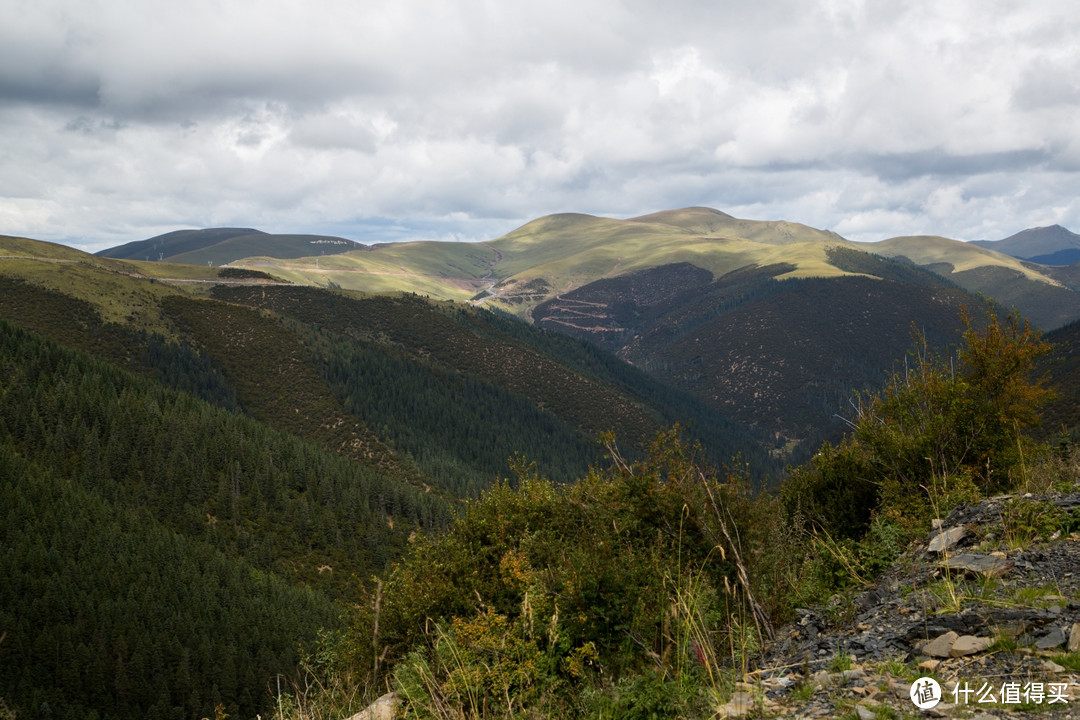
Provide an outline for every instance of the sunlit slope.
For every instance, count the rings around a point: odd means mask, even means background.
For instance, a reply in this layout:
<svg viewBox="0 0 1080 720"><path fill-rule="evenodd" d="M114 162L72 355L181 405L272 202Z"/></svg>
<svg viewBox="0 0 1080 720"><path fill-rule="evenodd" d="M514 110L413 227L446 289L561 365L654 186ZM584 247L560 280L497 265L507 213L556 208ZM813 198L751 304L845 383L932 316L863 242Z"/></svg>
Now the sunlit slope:
<svg viewBox="0 0 1080 720"><path fill-rule="evenodd" d="M1044 330L1053 329L1080 317L1080 295L1049 275L1046 267L968 243L935 236L895 237L878 243L862 245L865 250L891 258L906 258L969 291L985 295L1007 307L1014 307Z"/></svg>
<svg viewBox="0 0 1080 720"><path fill-rule="evenodd" d="M278 277L300 284L375 292L414 292L438 299L467 300L491 283L491 272L498 259L498 254L488 244L449 242L414 242L372 246L370 250L315 257L284 259L269 257L246 258L231 265L262 269Z"/></svg>
<svg viewBox="0 0 1080 720"><path fill-rule="evenodd" d="M95 256L73 248L37 240L0 236L0 276L23 280L85 301L91 304L106 322L122 322L136 328L172 335L160 311L160 301L164 296L184 292L180 287L160 282L150 282L137 265L125 261ZM216 271L166 263L153 263L156 277L177 277L189 280Z"/></svg>
<svg viewBox="0 0 1080 720"><path fill-rule="evenodd" d="M863 245L864 249L890 258L905 257L920 266L947 264L951 266L949 272L954 274L990 265L1007 268L1023 275L1029 279L1053 285L1058 284L1017 258L964 242L937 236L903 236Z"/></svg>
<svg viewBox="0 0 1080 720"><path fill-rule="evenodd" d="M548 298L604 277L685 261L720 275L740 268L786 262L795 268L783 277L832 277L851 274L830 265L825 251L830 247L852 245L836 234L793 223L741 220L708 208L684 208L623 220L568 212L542 217L488 243L417 242L375 246L369 251L351 252L333 256L287 260L256 256L233 264L258 267L293 282L366 291L409 291L445 299L463 300L479 296L486 302L520 314Z"/></svg>
<svg viewBox="0 0 1080 720"><path fill-rule="evenodd" d="M688 208L680 210L666 211L628 220L612 220L580 215L564 215L542 218L490 243L504 255L494 272L502 279L491 288L489 302L520 312L534 305L598 279L676 263L689 263L719 276L746 267L789 263L793 268L779 277L834 277L853 274L831 265L826 252L831 247L852 245L836 235L793 223L740 220L707 208Z"/></svg>

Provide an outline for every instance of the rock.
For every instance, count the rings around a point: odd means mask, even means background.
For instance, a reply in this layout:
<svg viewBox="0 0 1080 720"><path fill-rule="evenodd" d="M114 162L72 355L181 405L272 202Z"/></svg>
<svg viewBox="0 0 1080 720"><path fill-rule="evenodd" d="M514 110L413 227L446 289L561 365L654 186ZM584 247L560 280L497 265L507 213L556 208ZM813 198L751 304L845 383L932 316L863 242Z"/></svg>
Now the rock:
<svg viewBox="0 0 1080 720"><path fill-rule="evenodd" d="M910 701L910 683L900 682L890 676L887 681L887 685L889 690L897 699L908 702Z"/></svg>
<svg viewBox="0 0 1080 720"><path fill-rule="evenodd" d="M751 694L740 691L734 693L728 703L721 707L718 711L719 717L726 718L740 718L745 717L755 710L755 705L754 698Z"/></svg>
<svg viewBox="0 0 1080 720"><path fill-rule="evenodd" d="M862 704L858 704L855 709L860 720L873 720L876 716L875 712Z"/></svg>
<svg viewBox="0 0 1080 720"><path fill-rule="evenodd" d="M394 720L397 714L397 710L401 702L400 698L393 691L378 698L374 702L361 712L352 716L347 720Z"/></svg>
<svg viewBox="0 0 1080 720"><path fill-rule="evenodd" d="M927 643L922 649L923 653L931 657L942 658L950 657L950 653L954 642L960 637L955 631L949 631L944 634Z"/></svg>
<svg viewBox="0 0 1080 720"><path fill-rule="evenodd" d="M954 556L943 561L939 566L945 569L964 572L989 578L996 577L1001 577L1007 574L1013 567L1013 562L1007 558L995 556L969 553Z"/></svg>
<svg viewBox="0 0 1080 720"><path fill-rule="evenodd" d="M927 551L933 553L942 553L954 546L966 535L966 528L963 524L939 533L930 540Z"/></svg>
<svg viewBox="0 0 1080 720"><path fill-rule="evenodd" d="M1066 668L1052 661L1048 660L1044 660L1041 664L1041 668L1045 671L1053 673L1061 673L1066 671Z"/></svg>
<svg viewBox="0 0 1080 720"><path fill-rule="evenodd" d="M919 663L918 668L927 672L927 673L931 673L935 671L941 663L941 660L935 659L931 659Z"/></svg>
<svg viewBox="0 0 1080 720"><path fill-rule="evenodd" d="M956 706L950 703L944 702L940 702L934 707L923 711L923 714L929 717L941 718L945 718L950 716L955 712Z"/></svg>
<svg viewBox="0 0 1080 720"><path fill-rule="evenodd" d="M1067 649L1069 653L1072 653L1080 651L1080 623L1074 623L1071 628L1070 634L1069 636Z"/></svg>
<svg viewBox="0 0 1080 720"><path fill-rule="evenodd" d="M1040 650L1050 650L1059 647L1066 643L1066 637L1064 631L1059 627L1054 627L1045 635L1036 641L1036 648Z"/></svg>
<svg viewBox="0 0 1080 720"><path fill-rule="evenodd" d="M954 643L949 652L950 657L961 657L982 652L991 646L994 642L992 638L986 637L978 637L969 635L959 636Z"/></svg>

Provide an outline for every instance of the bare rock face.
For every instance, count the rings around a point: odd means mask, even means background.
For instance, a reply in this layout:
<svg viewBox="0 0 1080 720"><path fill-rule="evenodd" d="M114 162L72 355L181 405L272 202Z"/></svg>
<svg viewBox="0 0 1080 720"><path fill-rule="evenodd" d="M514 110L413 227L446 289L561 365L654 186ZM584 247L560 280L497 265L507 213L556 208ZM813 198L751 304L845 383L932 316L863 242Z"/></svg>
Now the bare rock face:
<svg viewBox="0 0 1080 720"><path fill-rule="evenodd" d="M384 695L376 700L364 710L350 717L348 720L395 720L401 701L399 697L395 693L391 692Z"/></svg>

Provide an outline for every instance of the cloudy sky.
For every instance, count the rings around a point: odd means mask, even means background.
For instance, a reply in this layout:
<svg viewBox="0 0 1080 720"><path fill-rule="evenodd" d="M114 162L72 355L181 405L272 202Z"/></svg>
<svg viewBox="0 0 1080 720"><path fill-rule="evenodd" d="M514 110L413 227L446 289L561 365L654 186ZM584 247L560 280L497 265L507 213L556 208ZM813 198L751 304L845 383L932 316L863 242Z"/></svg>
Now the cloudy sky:
<svg viewBox="0 0 1080 720"><path fill-rule="evenodd" d="M1070 0L878 0L488 0L0 0L0 232L62 242L93 250L185 227L250 226L268 231L331 233L367 242L403 239L488 239L542 214L570 211L625 218L666 208L705 205L750 219L783 219L834 230L855 241L927 232L962 239L999 239L1028 227L1059 223L1080 233L1080 15Z"/></svg>

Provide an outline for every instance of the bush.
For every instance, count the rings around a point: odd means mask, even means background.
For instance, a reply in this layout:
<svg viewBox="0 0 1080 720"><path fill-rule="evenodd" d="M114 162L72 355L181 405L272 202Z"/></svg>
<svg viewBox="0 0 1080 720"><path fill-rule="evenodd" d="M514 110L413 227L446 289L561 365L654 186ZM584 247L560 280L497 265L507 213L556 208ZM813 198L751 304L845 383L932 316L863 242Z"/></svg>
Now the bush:
<svg viewBox="0 0 1080 720"><path fill-rule="evenodd" d="M1032 455L1031 443L1022 432L1038 423L1037 409L1051 394L1032 376L1037 358L1049 351L1049 345L1013 312L1003 320L988 310L983 330L975 327L965 310L961 317L965 327L961 345L952 357L931 351L923 335L915 332L915 346L902 372L893 373L879 394L860 396L852 434L835 448L827 444L809 464L793 471L781 490L788 516L804 515L818 528L838 538L860 538L867 529L875 513L883 513L897 524L912 531L936 513L946 512L955 504L1015 486L1026 477L1025 458Z"/></svg>
<svg viewBox="0 0 1080 720"><path fill-rule="evenodd" d="M976 330L965 310L961 316L965 326L963 341L954 358L945 358L929 350L925 338L917 334L911 365L902 373L895 373L880 393L860 403L855 430L855 440L866 449L882 485L884 503L910 509L914 500L927 500L927 492L946 497L951 492L950 481L969 482L981 493L999 492L1023 480L1025 438L1021 432L1039 423L1038 408L1051 394L1032 378L1036 359L1051 349L1039 334L1012 312L1002 323L994 313L987 312L985 330Z"/></svg>
<svg viewBox="0 0 1080 720"><path fill-rule="evenodd" d="M785 610L797 566L777 500L768 496L751 497L745 475L712 471L672 432L660 436L645 460L628 465L610 443L611 468L593 470L571 485L556 486L536 474L535 467L517 463L517 483L503 482L484 494L444 537L418 542L387 581L383 636L397 662L393 677L414 717L444 717L459 712L482 717L547 716L612 713L640 717L703 714L706 705L733 685L729 674L745 665L771 631L771 619Z"/></svg>

